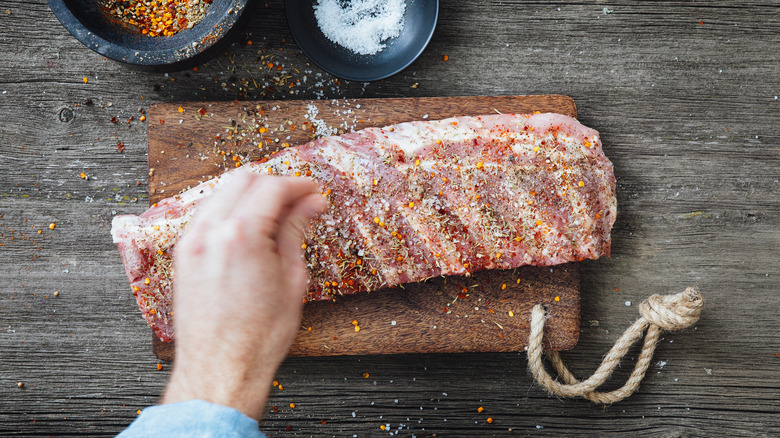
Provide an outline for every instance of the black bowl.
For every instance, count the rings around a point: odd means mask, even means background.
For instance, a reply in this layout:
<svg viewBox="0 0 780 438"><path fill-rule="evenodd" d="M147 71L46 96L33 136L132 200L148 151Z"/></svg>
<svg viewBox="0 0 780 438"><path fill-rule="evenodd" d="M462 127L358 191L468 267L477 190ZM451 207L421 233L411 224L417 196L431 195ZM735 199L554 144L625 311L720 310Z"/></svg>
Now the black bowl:
<svg viewBox="0 0 780 438"><path fill-rule="evenodd" d="M172 36L160 36L152 37L141 34L136 27L125 24L105 11L99 0L48 0L49 5L55 15L67 30L83 44L105 57L144 69L159 71L174 71L192 67L202 63L225 48L240 31L241 27L249 16L247 12L249 0L214 0L202 21L189 29L185 29Z"/></svg>
<svg viewBox="0 0 780 438"><path fill-rule="evenodd" d="M318 26L313 7L314 0L286 0L286 13L289 27L298 45L308 58L324 70L343 79L358 81L373 81L383 79L398 73L410 65L423 51L432 37L437 22L439 5L439 0L407 0L404 15L404 26L400 35L385 42L386 47L381 51L372 55L363 55L357 54L327 39Z"/></svg>

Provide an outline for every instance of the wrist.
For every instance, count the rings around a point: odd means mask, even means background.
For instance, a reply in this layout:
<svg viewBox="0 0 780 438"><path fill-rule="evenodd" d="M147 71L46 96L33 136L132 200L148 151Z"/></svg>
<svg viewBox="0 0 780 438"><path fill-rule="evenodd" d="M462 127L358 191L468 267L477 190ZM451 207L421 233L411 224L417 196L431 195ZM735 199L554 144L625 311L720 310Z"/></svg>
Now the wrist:
<svg viewBox="0 0 780 438"><path fill-rule="evenodd" d="M231 372L199 372L175 366L172 374L161 400L161 404L167 404L191 400L204 400L216 404L233 408L258 421L262 418L264 409L270 390L273 375L264 375L267 373L256 373L251 376L241 376L241 373Z"/></svg>

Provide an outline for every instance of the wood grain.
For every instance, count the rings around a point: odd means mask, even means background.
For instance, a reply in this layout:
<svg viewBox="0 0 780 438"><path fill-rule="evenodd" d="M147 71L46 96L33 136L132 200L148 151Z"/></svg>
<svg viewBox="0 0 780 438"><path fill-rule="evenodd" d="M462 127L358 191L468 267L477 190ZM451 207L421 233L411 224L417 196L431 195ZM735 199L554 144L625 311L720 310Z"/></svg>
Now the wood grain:
<svg viewBox="0 0 780 438"><path fill-rule="evenodd" d="M309 303L305 306L302 327L290 352L290 356L315 356L377 354L519 351L527 344L530 310L536 303L544 303L552 312L546 339L549 349L562 350L574 348L579 335L579 265L571 264L557 269L526 267L517 270L481 272L469 277L450 277L339 299L334 303ZM155 105L148 110L149 181L149 201L153 203L234 167L233 156L253 161L281 149L304 143L316 136L317 126L339 127L339 132L416 120L434 120L461 115L478 115L498 112L507 113L556 112L576 117L576 105L570 97L557 95L537 96L494 96L316 101L169 103ZM162 342L153 334L153 350L158 359L173 360L174 344ZM241 132L255 133L259 130L263 132L260 144L242 141ZM354 330L353 321L359 321L360 332ZM468 298L458 294L468 289Z"/></svg>
<svg viewBox="0 0 780 438"><path fill-rule="evenodd" d="M420 353L506 352L522 350L527 343L531 308L538 303L544 304L550 311L545 340L548 349L565 350L575 347L579 334L579 269L574 263L550 268L525 267L514 270L478 272L470 277L446 277L384 290L344 297L335 302L314 302L306 304L300 331L291 348L290 356L319 356ZM153 349L156 357L166 360L174 360L173 342L162 342L153 333ZM355 332L353 321L357 321L360 331ZM458 296L461 290L469 290L467 294Z"/></svg>
<svg viewBox="0 0 780 438"><path fill-rule="evenodd" d="M162 103L149 107L147 131L150 175L149 180L149 202L153 203L234 167L233 155L248 156L251 162L283 148L303 144L315 138L317 125L332 128L335 134L415 120L434 120L457 116L502 113L556 112L576 117L576 105L570 97L559 95L541 95L537 96L492 96L436 97L389 99L340 99L324 101L308 100L302 102L297 100L252 102L202 102ZM260 128L264 129L262 145L239 140L241 130L256 132Z"/></svg>
<svg viewBox="0 0 780 438"><path fill-rule="evenodd" d="M763 1L674 1L547 2L516 0L442 1L438 27L427 49L411 67L390 79L368 84L338 81L310 65L289 35L282 0L260 3L242 41L199 69L165 75L139 72L101 58L69 36L41 0L0 0L0 245L0 436L114 436L137 417L137 411L157 402L171 367L152 355L149 332L130 293L109 227L114 214L143 213L148 202L147 123L138 119L153 103L191 101L377 98L513 94L566 94L577 101L579 120L601 132L605 153L615 165L619 214L613 232L612 258L581 263L582 328L577 346L562 356L577 377L587 377L626 327L638 317L637 304L651 293L680 292L686 285L699 285L708 303L696 328L664 335L640 391L624 402L606 406L548 396L530 380L524 353L492 353L371 355L289 358L275 374L284 389L273 388L261 426L269 437L388 436L378 426L389 423L399 436L774 437L780 429L780 333L778 329L780 221L780 91L777 78L780 43L780 4ZM634 359L626 358L614 380L626 377ZM291 89L287 75L302 80Z"/></svg>

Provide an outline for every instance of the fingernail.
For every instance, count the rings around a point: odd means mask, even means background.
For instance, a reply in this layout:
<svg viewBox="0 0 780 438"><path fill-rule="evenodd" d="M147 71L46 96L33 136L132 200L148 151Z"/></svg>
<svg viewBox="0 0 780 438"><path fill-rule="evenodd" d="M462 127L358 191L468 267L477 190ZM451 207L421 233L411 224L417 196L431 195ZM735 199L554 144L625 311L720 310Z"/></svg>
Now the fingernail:
<svg viewBox="0 0 780 438"><path fill-rule="evenodd" d="M327 208L328 203L325 199L318 195L310 196L306 206L306 213L310 218L316 216Z"/></svg>

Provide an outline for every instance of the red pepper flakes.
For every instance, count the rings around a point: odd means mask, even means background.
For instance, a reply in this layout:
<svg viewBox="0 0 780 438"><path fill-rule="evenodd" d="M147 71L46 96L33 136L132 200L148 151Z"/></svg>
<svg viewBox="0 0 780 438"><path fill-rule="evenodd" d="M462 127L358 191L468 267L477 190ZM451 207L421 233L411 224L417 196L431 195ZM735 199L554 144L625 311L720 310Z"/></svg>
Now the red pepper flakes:
<svg viewBox="0 0 780 438"><path fill-rule="evenodd" d="M172 36L182 30L190 28L201 21L205 16L209 6L213 0L203 0L196 2L192 0L169 0L161 1L157 0L151 1L145 0L103 0L103 5L108 13L121 19L128 24L137 27L142 35L157 36Z"/></svg>

